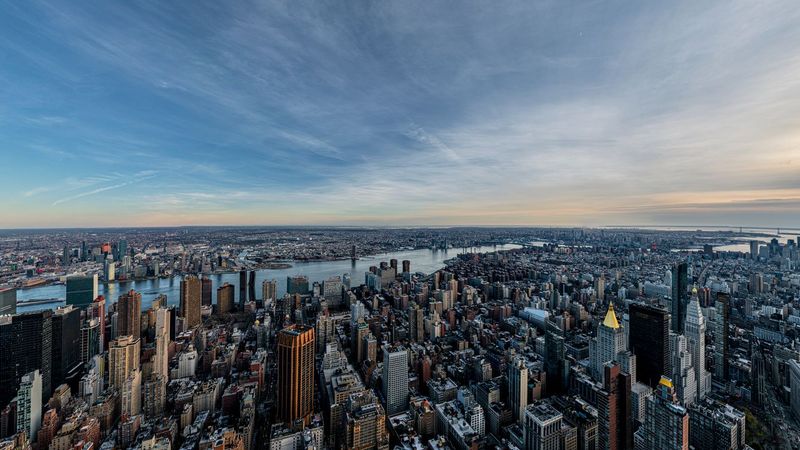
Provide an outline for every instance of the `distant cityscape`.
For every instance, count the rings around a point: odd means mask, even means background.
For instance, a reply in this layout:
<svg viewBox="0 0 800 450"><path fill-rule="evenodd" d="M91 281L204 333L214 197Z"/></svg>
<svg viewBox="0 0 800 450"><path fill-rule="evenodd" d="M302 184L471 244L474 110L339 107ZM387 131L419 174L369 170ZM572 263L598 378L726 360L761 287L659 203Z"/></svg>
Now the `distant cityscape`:
<svg viewBox="0 0 800 450"><path fill-rule="evenodd" d="M800 237L789 230L586 228L246 228L219 228L56 230L5 230L0 237L0 449L213 449L465 449L737 449L798 448L800 444Z"/></svg>

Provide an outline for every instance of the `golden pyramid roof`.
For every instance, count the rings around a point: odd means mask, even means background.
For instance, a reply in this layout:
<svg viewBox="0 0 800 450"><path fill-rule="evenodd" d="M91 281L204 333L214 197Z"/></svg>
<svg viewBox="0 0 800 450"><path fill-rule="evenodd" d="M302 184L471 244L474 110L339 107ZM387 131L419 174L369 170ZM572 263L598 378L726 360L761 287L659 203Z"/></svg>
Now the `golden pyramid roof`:
<svg viewBox="0 0 800 450"><path fill-rule="evenodd" d="M620 328L619 322L616 317L612 303L609 303L609 307L603 323L604 326L614 329Z"/></svg>

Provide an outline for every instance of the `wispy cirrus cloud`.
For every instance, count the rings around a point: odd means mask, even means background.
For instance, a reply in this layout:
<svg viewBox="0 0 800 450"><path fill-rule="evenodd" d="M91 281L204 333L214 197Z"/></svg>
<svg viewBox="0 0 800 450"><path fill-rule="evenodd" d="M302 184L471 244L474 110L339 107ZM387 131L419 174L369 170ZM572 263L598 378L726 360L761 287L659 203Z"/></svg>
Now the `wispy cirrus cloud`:
<svg viewBox="0 0 800 450"><path fill-rule="evenodd" d="M510 1L495 9L469 0L455 9L431 2L314 5L271 3L177 5L148 2L64 6L46 2L9 5L1 18L0 48L10 59L0 72L4 101L0 108L1 153L0 183L27 187L20 196L33 217L65 218L47 207L79 200L108 191L124 192L130 206L120 215L163 218L169 211L181 211L181 220L279 221L279 215L328 221L443 223L642 223L675 220L685 224L694 204L728 211L718 217L749 222L800 220L790 198L772 195L778 190L797 189L800 103L800 10L791 1L773 0L756 5L737 1L618 4ZM729 206L749 201L766 204L759 217L752 208ZM155 167L160 173L142 184L135 175ZM57 182L67 173L80 183Z"/></svg>

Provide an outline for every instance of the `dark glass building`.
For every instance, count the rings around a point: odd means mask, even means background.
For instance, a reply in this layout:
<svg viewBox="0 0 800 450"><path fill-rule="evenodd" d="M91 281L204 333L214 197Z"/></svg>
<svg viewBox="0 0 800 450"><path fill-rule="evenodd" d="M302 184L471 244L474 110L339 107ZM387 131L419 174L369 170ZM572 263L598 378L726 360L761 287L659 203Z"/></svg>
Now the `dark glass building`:
<svg viewBox="0 0 800 450"><path fill-rule="evenodd" d="M77 387L77 380L81 367L81 326L80 309L68 304L65 308L58 308L52 318L52 367L51 384L54 388L63 383L68 383L73 388Z"/></svg>
<svg viewBox="0 0 800 450"><path fill-rule="evenodd" d="M39 311L0 317L0 405L5 405L16 396L20 380L23 375L38 369L42 376L42 391L43 403L48 401L51 394L52 332L52 310Z"/></svg>
<svg viewBox="0 0 800 450"><path fill-rule="evenodd" d="M91 304L98 295L98 278L96 274L88 276L68 276L66 282L66 305L85 306Z"/></svg>
<svg viewBox="0 0 800 450"><path fill-rule="evenodd" d="M16 307L17 297L15 288L11 288L7 289L0 289L0 315L11 315L16 314Z"/></svg>
<svg viewBox="0 0 800 450"><path fill-rule="evenodd" d="M672 273L672 298L671 309L672 329L675 333L682 334L684 330L684 325L688 300L688 267L687 263L683 262L673 266Z"/></svg>
<svg viewBox="0 0 800 450"><path fill-rule="evenodd" d="M632 303L629 308L629 348L637 357L636 373L637 381L644 383L654 388L656 387L662 375L666 374L669 367L669 348L670 314L666 309L659 307L637 303Z"/></svg>
<svg viewBox="0 0 800 450"><path fill-rule="evenodd" d="M201 279L202 287L202 293L201 304L204 306L212 306L212 280L205 276Z"/></svg>

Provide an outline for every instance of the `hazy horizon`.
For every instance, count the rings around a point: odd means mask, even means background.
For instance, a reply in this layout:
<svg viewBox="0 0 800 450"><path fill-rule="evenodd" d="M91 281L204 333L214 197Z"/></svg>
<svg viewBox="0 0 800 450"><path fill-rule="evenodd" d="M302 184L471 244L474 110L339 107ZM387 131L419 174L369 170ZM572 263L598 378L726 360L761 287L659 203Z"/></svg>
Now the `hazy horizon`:
<svg viewBox="0 0 800 450"><path fill-rule="evenodd" d="M4 2L0 23L0 134L0 229L195 226L595 226L700 226L787 227L800 223L800 62L800 10L794 2L671 2L658 4L507 1L501 8L481 2L450 4L431 2L266 3L56 2Z"/></svg>

